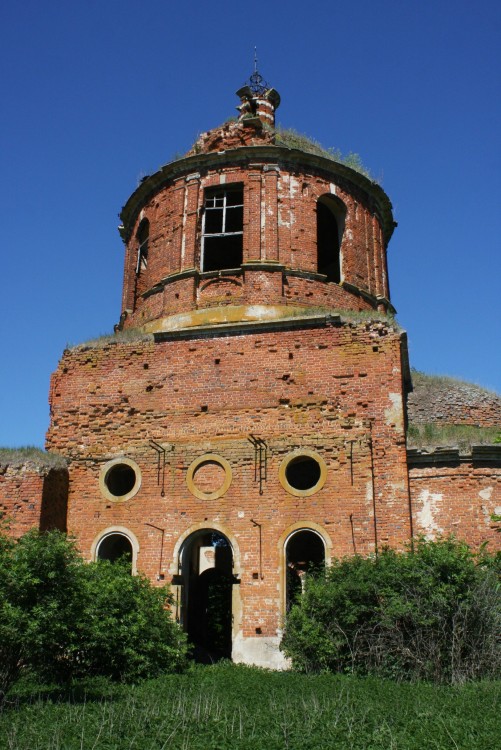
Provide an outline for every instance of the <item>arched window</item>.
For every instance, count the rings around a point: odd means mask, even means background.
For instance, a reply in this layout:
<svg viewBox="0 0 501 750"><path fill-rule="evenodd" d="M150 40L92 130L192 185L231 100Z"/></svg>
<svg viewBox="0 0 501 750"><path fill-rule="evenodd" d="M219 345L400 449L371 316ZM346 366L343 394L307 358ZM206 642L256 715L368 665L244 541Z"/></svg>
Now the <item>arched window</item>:
<svg viewBox="0 0 501 750"><path fill-rule="evenodd" d="M341 283L341 242L344 225L344 218L345 212L341 202L329 193L320 197L317 202L317 272L327 276L327 282Z"/></svg>
<svg viewBox="0 0 501 750"><path fill-rule="evenodd" d="M132 544L128 537L121 533L111 533L104 536L97 545L96 552L96 558L99 560L107 560L111 562L115 562L120 559L126 558L130 562L132 568L133 554L133 549Z"/></svg>
<svg viewBox="0 0 501 750"><path fill-rule="evenodd" d="M201 270L205 272L239 268L242 264L243 254L243 185L237 184L206 190L205 195L202 238Z"/></svg>

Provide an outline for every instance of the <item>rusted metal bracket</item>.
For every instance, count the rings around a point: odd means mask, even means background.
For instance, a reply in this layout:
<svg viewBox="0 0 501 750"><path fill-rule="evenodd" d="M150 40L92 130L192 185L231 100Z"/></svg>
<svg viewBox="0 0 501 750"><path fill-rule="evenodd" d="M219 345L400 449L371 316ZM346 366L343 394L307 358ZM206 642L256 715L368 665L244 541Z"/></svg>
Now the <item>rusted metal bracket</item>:
<svg viewBox="0 0 501 750"><path fill-rule="evenodd" d="M154 440L150 439L150 446L157 454L157 485L161 485L161 497L165 497L165 476L166 454L166 449Z"/></svg>
<svg viewBox="0 0 501 750"><path fill-rule="evenodd" d="M268 450L266 442L261 438L259 438L252 434L250 434L248 438L254 448L254 481L259 483L259 494L263 495L263 484L267 479L267 452Z"/></svg>

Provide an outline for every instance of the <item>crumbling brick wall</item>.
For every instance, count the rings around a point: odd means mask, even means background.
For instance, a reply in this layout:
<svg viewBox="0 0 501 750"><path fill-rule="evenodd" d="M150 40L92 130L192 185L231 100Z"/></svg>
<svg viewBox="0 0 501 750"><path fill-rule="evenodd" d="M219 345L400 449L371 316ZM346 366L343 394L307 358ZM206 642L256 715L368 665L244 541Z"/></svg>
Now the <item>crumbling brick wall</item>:
<svg viewBox="0 0 501 750"><path fill-rule="evenodd" d="M109 529L129 529L138 543L137 567L153 580L176 582L180 546L186 535L199 528L217 528L233 543L238 562L242 636L276 636L284 610L284 541L294 527L319 529L329 554L372 553L376 544L400 546L409 539L410 529L402 388L401 333L387 322L345 323L325 316L307 325L298 320L266 327L240 325L222 333L162 334L157 340L84 346L66 352L52 380L50 397L52 418L46 445L70 459L68 525L86 558L94 555L98 539ZM287 492L280 480L281 463L294 451L313 450L326 466L325 485L309 496ZM100 488L103 466L121 455L133 460L141 472L140 487L132 498L120 503L104 496ZM221 467L195 478L203 497L194 496L187 481L190 466L201 457L215 454L229 463L233 479L222 496L208 497L206 482L215 482ZM260 483L256 477L256 451L251 436L261 438L266 446L266 479Z"/></svg>
<svg viewBox="0 0 501 750"><path fill-rule="evenodd" d="M501 549L500 525L492 516L501 515L501 446L482 446L477 448L468 456L460 455L458 451L449 449L438 450L430 454L411 451L409 458L409 476L413 514L414 534L432 538L452 534L476 548L487 541L490 552Z"/></svg>
<svg viewBox="0 0 501 750"><path fill-rule="evenodd" d="M16 538L33 528L44 530L53 529L66 530L67 495L68 491L68 474L66 468L60 460L56 466L47 465L42 462L27 459L21 462L17 460L10 463L6 460L0 460L0 513L7 526L8 533Z"/></svg>
<svg viewBox="0 0 501 750"><path fill-rule="evenodd" d="M501 432L501 396L470 383L461 382L451 378L430 376L419 373L413 377L414 383L414 390L408 395L408 409L409 421L415 424L426 424L435 423L461 425L460 424L482 427L499 427Z"/></svg>

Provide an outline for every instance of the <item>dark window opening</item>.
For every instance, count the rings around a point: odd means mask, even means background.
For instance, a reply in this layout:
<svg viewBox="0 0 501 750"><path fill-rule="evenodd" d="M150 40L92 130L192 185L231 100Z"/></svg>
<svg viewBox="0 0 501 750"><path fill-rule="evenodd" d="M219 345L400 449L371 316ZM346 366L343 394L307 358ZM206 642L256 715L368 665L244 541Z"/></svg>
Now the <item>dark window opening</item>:
<svg viewBox="0 0 501 750"><path fill-rule="evenodd" d="M339 229L338 222L331 206L319 201L317 204L317 268L318 272L327 276L327 281L339 283L341 279Z"/></svg>
<svg viewBox="0 0 501 750"><path fill-rule="evenodd" d="M133 549L131 543L128 538L121 534L115 533L117 534L110 534L103 539L99 545L97 556L98 560L107 560L111 562L115 562L122 558L126 558L132 562Z"/></svg>
<svg viewBox="0 0 501 750"><path fill-rule="evenodd" d="M303 592L306 574L321 570L325 563L325 549L323 541L317 533L309 530L303 530L295 533L288 541L286 547L286 610L288 611L294 602Z"/></svg>
<svg viewBox="0 0 501 750"><path fill-rule="evenodd" d="M291 460L287 466L285 473L287 481L295 490L308 490L314 487L320 479L321 473L321 469L319 463L314 459L308 456L300 456Z"/></svg>
<svg viewBox="0 0 501 750"><path fill-rule="evenodd" d="M136 269L136 274L139 275L147 268L148 260L149 227L149 221L145 218L141 223L137 233L138 251Z"/></svg>
<svg viewBox="0 0 501 750"><path fill-rule="evenodd" d="M220 189L208 191L205 198L203 226L202 271L207 272L239 268L243 258L243 188L239 186L222 190Z"/></svg>
<svg viewBox="0 0 501 750"><path fill-rule="evenodd" d="M104 480L107 488L111 495L118 497L128 494L134 488L136 481L136 474L133 468L127 464L115 464L108 471Z"/></svg>

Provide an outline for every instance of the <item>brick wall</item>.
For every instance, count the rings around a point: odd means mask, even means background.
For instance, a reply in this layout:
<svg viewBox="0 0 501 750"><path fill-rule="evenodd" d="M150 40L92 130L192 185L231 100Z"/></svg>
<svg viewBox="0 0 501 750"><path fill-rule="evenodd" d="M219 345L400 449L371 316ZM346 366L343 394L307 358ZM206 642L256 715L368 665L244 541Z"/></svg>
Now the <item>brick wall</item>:
<svg viewBox="0 0 501 750"><path fill-rule="evenodd" d="M220 155L216 164L210 154L193 163L188 158L177 163L160 176L156 175L150 191L144 186L130 198L131 209L124 212L126 246L123 305L124 327L141 326L160 317L213 304L245 303L251 305L269 303L269 282L273 288L273 303L326 306L353 310L387 308L389 293L386 268L386 245L391 233L388 228L389 201L379 188L377 194L382 205L368 192L375 187L359 176L351 182L348 175L351 171L325 159L310 165L311 157L296 151L293 158L288 149L268 145L264 150L246 149L239 155L234 151ZM243 266L238 275L230 279L225 273L200 274L204 193L206 189L231 184L242 184L244 195L243 241ZM342 285L328 284L317 273L317 200L324 195L334 196L340 211ZM141 287L148 291L137 296L136 270L138 246L137 231L144 218L151 224L147 270L141 275ZM256 285L250 264L260 263L261 282ZM298 278L299 271L308 282ZM208 285L212 293L207 300Z"/></svg>
<svg viewBox="0 0 501 750"><path fill-rule="evenodd" d="M414 390L408 395L408 406L409 420L415 424L437 423L448 424L460 424L484 427L492 426L501 428L501 396L493 392L487 391L471 383L464 383L451 378L429 376L418 372L413 378L414 382Z"/></svg>
<svg viewBox="0 0 501 750"><path fill-rule="evenodd" d="M159 574L172 582L177 573L180 544L191 531L202 528L220 529L234 545L241 606L241 634L243 638L260 634L275 637L283 614L284 580L283 543L293 528L317 528L331 554L372 553L376 543L400 546L410 533L402 390L401 334L385 323L331 324L324 317L309 329L290 321L277 331L257 327L245 334L238 328L221 335L164 336L164 340L82 347L65 352L51 385L51 423L46 446L70 458L68 529L77 535L83 555L89 559L101 535L111 528L128 529L140 545L136 565L155 582ZM292 495L279 480L282 461L298 448L314 451L326 465L325 485L311 496ZM211 453L230 463L232 482L222 497L201 499L188 488L187 477L194 460ZM141 488L130 500L118 503L102 495L99 479L108 461L122 455L134 461L141 471ZM267 475L260 493L251 434L266 441ZM222 472L203 469L193 477L201 491ZM166 464L159 469L158 444L165 450ZM259 550L259 525L263 546Z"/></svg>
<svg viewBox="0 0 501 750"><path fill-rule="evenodd" d="M64 531L66 527L67 494L68 486L67 470L63 468L53 468L28 461L24 463L0 463L0 514L7 522L8 533L16 538L33 528L44 530L55 528Z"/></svg>
<svg viewBox="0 0 501 750"><path fill-rule="evenodd" d="M489 551L501 550L501 526L492 519L492 514L501 515L501 447L479 447L470 456L460 456L458 451L446 450L428 454L413 451L409 461L409 478L413 511L414 534L423 534L430 539L442 535L454 534L458 539L467 541L475 549L487 540Z"/></svg>

